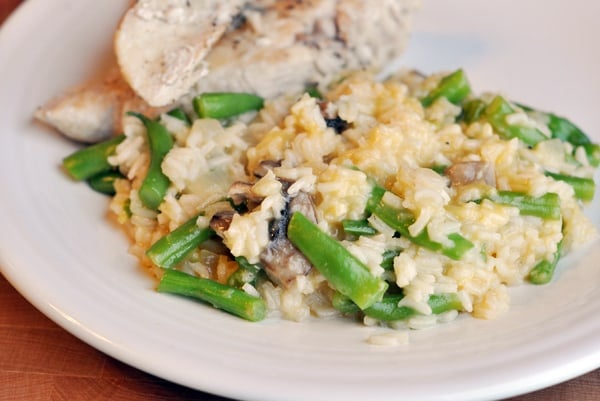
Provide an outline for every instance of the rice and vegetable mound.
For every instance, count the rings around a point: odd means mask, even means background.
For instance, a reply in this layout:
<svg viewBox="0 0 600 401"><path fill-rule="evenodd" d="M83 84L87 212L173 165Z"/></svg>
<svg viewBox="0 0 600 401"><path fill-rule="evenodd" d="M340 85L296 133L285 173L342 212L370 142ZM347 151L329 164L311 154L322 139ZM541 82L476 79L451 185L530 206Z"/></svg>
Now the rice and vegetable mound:
<svg viewBox="0 0 600 401"><path fill-rule="evenodd" d="M102 148L108 175L93 176L115 190L109 209L131 237L131 253L159 279L158 290L197 297L253 322L273 315L297 321L310 317L359 316L366 323L419 329L452 320L461 312L483 319L494 319L509 309L508 287L528 282L539 284L550 282L559 257L597 236L595 228L582 212L582 204L591 201L594 194L593 173L599 163L600 149L569 120L516 103L498 94L473 94L463 71L427 76L407 70L381 82L363 71L348 75L321 94L313 92L264 101L250 94L206 94L190 101L188 110L176 109L154 121L134 112L126 119L124 134L94 148ZM64 159L67 169L77 165L77 154ZM227 112L228 103L238 108Z"/></svg>

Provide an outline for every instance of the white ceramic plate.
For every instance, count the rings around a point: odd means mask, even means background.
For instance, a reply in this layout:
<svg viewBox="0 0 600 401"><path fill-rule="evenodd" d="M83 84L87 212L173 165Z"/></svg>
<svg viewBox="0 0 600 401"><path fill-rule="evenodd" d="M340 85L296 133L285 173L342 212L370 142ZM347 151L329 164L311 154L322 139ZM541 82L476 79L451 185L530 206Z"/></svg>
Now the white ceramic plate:
<svg viewBox="0 0 600 401"><path fill-rule="evenodd" d="M365 340L374 330L349 321L313 321L301 324L271 320L254 325L194 302L156 293L152 282L128 255L125 236L105 220L107 199L65 178L59 168L60 159L75 148L70 142L31 121L32 112L42 102L91 74L110 52L111 34L126 3L120 0L98 2L90 0L27 0L0 33L0 122L0 209L2 213L0 237L1 271L30 302L66 329L93 346L133 366L184 385L230 397L260 400L375 400L379 399L460 400L501 398L541 388L600 367L600 251L595 243L568 257L560 265L556 282L544 287L523 286L512 291L513 303L510 313L495 321L482 321L466 317L434 329L411 332L409 346L389 348L366 345ZM428 71L465 67L476 90L500 90L525 103L568 115L597 140L600 129L600 53L597 46L600 30L594 18L600 14L600 2L579 1L530 1L428 0L416 23L415 36L404 64ZM600 209L596 201L589 213L596 225L600 227Z"/></svg>

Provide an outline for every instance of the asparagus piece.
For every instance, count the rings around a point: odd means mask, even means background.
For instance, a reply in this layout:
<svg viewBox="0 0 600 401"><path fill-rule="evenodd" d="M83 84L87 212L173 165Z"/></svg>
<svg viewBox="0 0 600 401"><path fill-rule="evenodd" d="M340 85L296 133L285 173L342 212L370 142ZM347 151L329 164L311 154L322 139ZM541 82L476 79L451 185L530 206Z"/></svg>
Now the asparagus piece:
<svg viewBox="0 0 600 401"><path fill-rule="evenodd" d="M112 170L115 167L108 163L108 157L114 154L116 147L125 139L125 135L122 134L100 143L95 144L84 148L77 151L64 158L62 162L64 168L72 178L78 181L86 180L98 174Z"/></svg>
<svg viewBox="0 0 600 401"><path fill-rule="evenodd" d="M249 111L258 110L262 108L264 104L264 99L257 95L246 93L237 93L216 92L212 93L204 93L198 96L193 99L193 105L196 112L200 118L226 119Z"/></svg>
<svg viewBox="0 0 600 401"><path fill-rule="evenodd" d="M161 165L164 158L173 146L174 143L170 133L166 129L166 128L156 121L150 119L140 113L132 112L127 113L138 118L142 121L146 128L150 153L150 165L148 169L147 174L139 189L139 197L143 204L150 209L157 210L162 202L170 184L168 177L162 172Z"/></svg>
<svg viewBox="0 0 600 401"><path fill-rule="evenodd" d="M172 268L180 262L194 249L213 235L214 231L208 227L204 228L199 227L196 223L198 216L195 216L171 232L154 243L145 253L155 265L165 268Z"/></svg>
<svg viewBox="0 0 600 401"><path fill-rule="evenodd" d="M212 280L196 277L176 270L166 269L161 279L157 288L159 292L176 294L196 298L211 304L216 308L221 309L250 321L259 321L265 319L267 309L264 301L260 298L248 294L241 290L217 282Z"/></svg>
<svg viewBox="0 0 600 401"><path fill-rule="evenodd" d="M300 212L295 212L292 216L289 223L287 233L289 239L312 264L329 282L335 289L347 296L362 309L366 308L376 302L381 300L388 286L385 281L372 275L368 268L348 251L342 244L321 230Z"/></svg>

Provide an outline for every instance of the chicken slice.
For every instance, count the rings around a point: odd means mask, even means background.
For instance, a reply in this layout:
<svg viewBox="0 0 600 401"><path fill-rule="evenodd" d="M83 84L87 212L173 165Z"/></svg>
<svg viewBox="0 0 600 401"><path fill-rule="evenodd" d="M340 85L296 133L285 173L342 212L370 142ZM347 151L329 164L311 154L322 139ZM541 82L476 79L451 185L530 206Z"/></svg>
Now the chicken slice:
<svg viewBox="0 0 600 401"><path fill-rule="evenodd" d="M187 93L190 87L206 73L202 61L215 42L220 38L230 25L234 16L238 13L243 1L239 0L139 0L125 14L115 36L115 50L120 68L124 77L136 93L152 106L160 107L171 103Z"/></svg>
<svg viewBox="0 0 600 401"><path fill-rule="evenodd" d="M250 91L269 98L282 94L302 90L308 84L317 83L325 85L335 79L342 71L366 68L378 71L404 51L408 40L412 16L420 2L413 0L382 0L375 3L364 0L258 0L243 11L244 22L236 29L228 32L213 48L206 58L207 73L192 90L192 94L208 91Z"/></svg>
<svg viewBox="0 0 600 401"><path fill-rule="evenodd" d="M122 74L115 74L99 84L86 86L50 102L37 113L36 117L52 125L70 137L87 142L94 142L114 131L119 132L123 109L130 106L139 111L145 110L152 116L163 110L152 106L171 104L189 106L192 97L206 91L253 92L266 98L301 91L308 85L318 83L322 89L346 70L363 69L379 70L403 52L408 40L412 16L418 8L419 0L382 0L375 2L363 0L256 0L242 5L243 1L173 0L139 0L125 15L115 38L115 46ZM234 14L241 5L241 14Z"/></svg>
<svg viewBox="0 0 600 401"><path fill-rule="evenodd" d="M39 120L54 127L66 136L77 141L87 143L95 143L107 138L121 130L121 120L125 111L134 110L145 113L152 117L162 110L149 108L143 100L136 96L121 76L118 68L114 65L103 79L87 82L52 100L35 111L34 117Z"/></svg>

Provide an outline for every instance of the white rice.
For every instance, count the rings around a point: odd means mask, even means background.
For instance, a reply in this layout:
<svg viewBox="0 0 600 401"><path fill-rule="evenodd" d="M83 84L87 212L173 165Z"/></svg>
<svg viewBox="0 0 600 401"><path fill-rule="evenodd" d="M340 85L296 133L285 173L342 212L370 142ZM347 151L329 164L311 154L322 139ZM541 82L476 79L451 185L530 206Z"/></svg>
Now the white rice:
<svg viewBox="0 0 600 401"><path fill-rule="evenodd" d="M493 319L510 309L508 287L521 284L538 261L552 258L561 239L566 253L597 236L595 228L584 214L571 186L543 175L545 170L586 177L594 176L583 150L575 150L576 165L565 160L564 153L573 152L572 145L550 139L531 149L515 139L501 139L487 122L476 122L466 126L454 122L461 109L443 99L424 110L417 98L438 84L440 75L423 78L403 75L379 83L364 73L350 75L326 95L326 114L337 115L349 125L341 135L328 126L317 99L304 95L293 101L288 97L270 101L251 123L237 122L225 127L217 120L196 120L190 129L173 117L163 116L161 121L174 136L176 144L163 161L162 168L172 185L158 212L143 207L137 193L149 161L143 127L134 119L126 119L125 138L109 161L127 175L127 181L118 182L111 209L128 229L133 241L131 250L145 266L152 267L143 253L154 241L204 210L198 224L207 225L211 215L210 208L227 196L230 185L236 181L252 182L252 193L264 200L248 213L235 213L228 229L222 233L222 241L234 257L243 256L251 263L258 263L270 240L269 225L285 209L286 199L282 191L282 181L290 182L286 195L293 197L304 191L315 201L318 226L337 239L377 277L387 277L404 292L399 305L411 308L418 313L403 323L391 322L390 327L424 328L455 319L456 310L434 315L428 301L430 295L456 293L465 312L482 319ZM313 269L307 276L300 275L287 287L268 280L244 285L243 291L264 298L272 315L301 322L311 315L326 317L339 314L331 306L332 289L319 272ZM550 191L560 195L562 220L549 220L521 215L517 208L480 199L490 190L478 184L457 187L430 167L465 161L489 163L495 168L496 190L512 190L538 197ZM453 245L448 236L458 232L475 245L459 261L421 247L396 233L377 217L364 214L374 181L388 190L383 200L386 205L410 210L416 218L408 229L412 237L426 231L430 239L443 245ZM378 235L345 238L340 224L343 219L367 219ZM367 342L382 345L396 345L408 342L406 331L374 333ZM538 128L549 136L546 125L520 111L508 117L506 122ZM200 267L202 258L194 257L181 268L202 276L212 275L210 267ZM381 264L385 250L401 251L393 261L393 271L384 271ZM251 175L265 161L276 161L277 165L258 180ZM378 326L382 323L364 316L365 324ZM130 215L123 213L127 204Z"/></svg>

